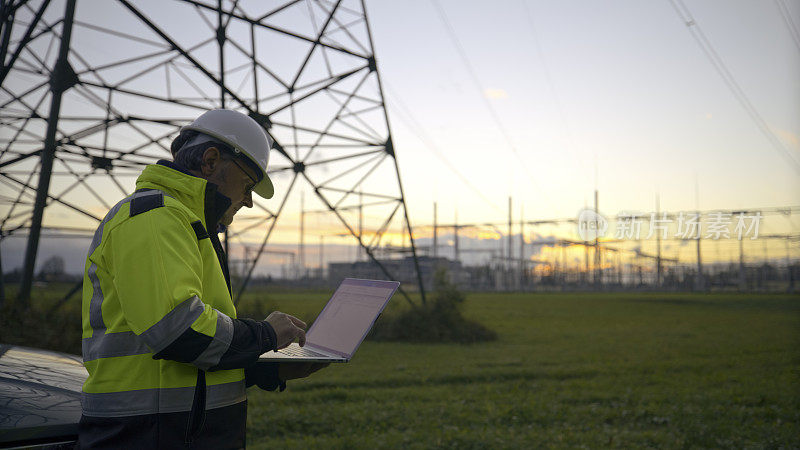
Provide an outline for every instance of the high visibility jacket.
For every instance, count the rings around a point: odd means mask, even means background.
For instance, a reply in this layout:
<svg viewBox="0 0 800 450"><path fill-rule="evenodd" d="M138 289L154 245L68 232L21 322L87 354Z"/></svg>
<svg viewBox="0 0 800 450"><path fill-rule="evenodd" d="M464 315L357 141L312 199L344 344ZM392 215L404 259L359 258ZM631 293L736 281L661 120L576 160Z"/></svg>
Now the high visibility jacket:
<svg viewBox="0 0 800 450"><path fill-rule="evenodd" d="M89 375L83 387L82 406L81 445L89 447L116 446L131 444L160 448L194 442L196 446L214 448L243 447L246 412L245 377L244 367L254 362L259 353L274 346L274 332L266 323L236 319L236 311L231 298L225 257L216 235L217 221L231 201L218 193L214 185L182 171L168 162L146 167L136 183L137 191L114 206L97 229L87 256L83 287L82 344L84 363ZM231 342L244 339L248 343L231 347ZM251 349L243 356L240 349L249 345Z"/></svg>

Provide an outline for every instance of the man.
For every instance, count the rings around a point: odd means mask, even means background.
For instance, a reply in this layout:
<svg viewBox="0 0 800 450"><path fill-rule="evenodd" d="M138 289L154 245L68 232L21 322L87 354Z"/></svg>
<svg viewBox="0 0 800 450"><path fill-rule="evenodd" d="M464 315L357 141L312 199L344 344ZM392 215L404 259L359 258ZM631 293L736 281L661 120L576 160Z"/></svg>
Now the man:
<svg viewBox="0 0 800 450"><path fill-rule="evenodd" d="M257 363L259 354L287 346L297 338L301 346L305 341L305 323L292 316L275 311L264 321L237 318L231 295L227 261L217 234L230 224L240 207L252 207L252 192L271 199L274 188L267 174L269 150L273 144L260 125L244 114L228 110L211 110L184 128L172 144L174 162L162 161L146 167L136 182L136 192L113 207L97 229L87 257L83 291L83 359L89 376L83 387L79 442L82 448L241 448L245 446L246 387L255 384L266 390L284 389L286 380L307 376L324 365L288 363L276 364Z"/></svg>

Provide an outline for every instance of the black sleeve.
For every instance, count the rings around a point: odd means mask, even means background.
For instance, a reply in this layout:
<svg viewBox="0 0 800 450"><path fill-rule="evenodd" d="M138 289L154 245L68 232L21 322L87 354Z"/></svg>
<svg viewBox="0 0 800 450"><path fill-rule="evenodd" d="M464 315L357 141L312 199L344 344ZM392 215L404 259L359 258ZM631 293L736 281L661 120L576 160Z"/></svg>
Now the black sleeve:
<svg viewBox="0 0 800 450"><path fill-rule="evenodd" d="M196 359L208 346L212 342L213 338L198 332L189 327L188 329L166 347L153 355L153 359L165 359L172 360L184 363L190 363Z"/></svg>
<svg viewBox="0 0 800 450"><path fill-rule="evenodd" d="M245 368L257 362L259 356L266 351L277 349L276 335L270 324L265 321L258 321L246 319L233 319L234 327L233 339L228 349L222 356L218 364L210 368L209 371L239 368Z"/></svg>
<svg viewBox="0 0 800 450"><path fill-rule="evenodd" d="M247 388L256 385L262 389L270 391L277 389L282 392L286 387L286 383L278 378L278 371L279 363L273 362L257 362L257 363L245 369L245 379Z"/></svg>
<svg viewBox="0 0 800 450"><path fill-rule="evenodd" d="M216 365L209 368L210 371L248 367L256 362L259 355L269 350L275 350L277 346L276 335L270 324L265 321L257 321L250 319L233 319L233 333L231 343ZM206 349L212 341L212 338L189 328L165 348L154 355L153 359L167 359L185 363L193 363Z"/></svg>

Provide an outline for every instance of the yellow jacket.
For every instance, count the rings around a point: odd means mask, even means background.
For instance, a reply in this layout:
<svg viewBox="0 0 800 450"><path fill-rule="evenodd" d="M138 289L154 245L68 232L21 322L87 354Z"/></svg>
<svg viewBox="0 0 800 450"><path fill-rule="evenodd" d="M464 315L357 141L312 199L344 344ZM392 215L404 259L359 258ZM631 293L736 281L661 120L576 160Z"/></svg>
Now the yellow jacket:
<svg viewBox="0 0 800 450"><path fill-rule="evenodd" d="M83 387L82 404L84 419L91 422L92 418L123 418L182 413L184 422L194 408L195 423L188 428L198 428L198 413L241 404L235 420L243 422L246 417L244 367L253 363L260 353L274 347L274 331L264 322L238 320L230 292L226 259L216 235L216 222L231 202L216 191L216 186L181 170L173 164L163 161L156 165L147 166L136 182L137 191L114 206L97 229L87 257L84 276L82 307L82 344L84 363L89 375ZM248 341L248 345L230 346L236 339ZM165 441L157 436L153 442L161 446ZM95 437L84 439L82 429L82 445ZM249 346L246 355L240 347Z"/></svg>

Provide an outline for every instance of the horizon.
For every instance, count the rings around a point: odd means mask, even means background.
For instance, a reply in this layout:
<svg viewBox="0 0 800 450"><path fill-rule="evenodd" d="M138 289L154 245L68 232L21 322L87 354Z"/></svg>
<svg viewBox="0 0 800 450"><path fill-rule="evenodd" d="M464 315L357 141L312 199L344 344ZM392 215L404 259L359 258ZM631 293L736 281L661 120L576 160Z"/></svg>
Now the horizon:
<svg viewBox="0 0 800 450"><path fill-rule="evenodd" d="M507 232L509 196L513 222L575 219L582 208L594 208L594 194L599 191L599 212L610 218L637 210L641 213L790 208L800 206L800 60L800 5L780 0L774 2L665 0L645 4L631 0L598 4L588 1L569 4L521 0L490 5L477 1L419 0L402 4L370 1L366 7L388 121L408 214L417 239L429 235L436 202L439 224L496 224L476 231L489 241ZM295 245L300 241L299 222L304 215L308 249L319 239L345 245L344 229L308 184L294 185L285 159L279 155L271 161L277 197L239 215L233 227L233 246L262 242L270 213L287 196L269 245ZM116 31L137 36L125 49L135 55L153 47L154 35L115 2L96 3L91 9L79 1L72 47L95 65L115 60L122 38L98 31L96 24L113 24ZM207 98L194 104L213 106L216 86L194 73L175 75L186 68L177 63L160 79L160 67L131 85L169 91L175 102L156 103L130 98L119 104L131 115L155 112L166 120L185 121L199 113L177 100L204 90ZM99 218L126 192L132 191L138 167L116 165L114 181L95 171L85 184L72 185L75 163L58 162L49 192L69 192L86 212ZM385 165L343 202L342 217L371 239L391 210L391 205L359 207L370 203L368 188L398 197L395 177ZM209 34L206 15L173 2L157 9L141 2L143 10L180 42L188 45ZM747 253L798 257L800 224L792 211L782 219L779 213L763 218L762 235L785 235L785 241L764 239L743 244ZM306 47L264 32L258 38L278 79L290 78ZM3 239L26 223L12 205L20 179L36 171L33 159L3 169ZM46 208L43 225L91 230L97 223L58 204ZM102 145L105 140L125 149L142 141L132 127L118 127L78 139L81 145ZM284 10L270 22L313 34L315 16L300 5ZM324 102L277 112L270 120L293 124L295 114L309 123L322 123ZM105 117L105 108L67 90L63 113ZM144 146L139 155L163 158L174 128L149 123L148 132L162 137ZM271 128L289 153L299 155L310 133ZM574 225L528 227L525 232L529 242L535 235L577 239ZM704 259L722 261L736 255L738 244L726 241L711 245ZM33 74L14 70L4 84L3 98L36 78ZM396 217L388 225L382 244L403 245L402 221ZM244 97L250 95L246 74L234 67L226 74ZM348 165L333 165L308 174L318 182L350 169ZM214 72L214 43L195 49ZM249 43L245 30L233 21L229 27L230 39ZM86 121L62 122L63 133L79 131ZM0 134L7 142L17 122L9 118ZM73 54L73 64L85 79L92 73ZM42 131L43 124L34 120L25 130L31 135ZM45 18L53 21L61 11L58 5L48 8ZM2 245L4 272L11 267L7 245ZM233 53L227 63L229 68L247 59ZM126 77L128 65L103 76ZM3 113L13 116L21 105L13 103ZM343 8L359 9L357 2L345 0ZM348 59L333 59L330 64L346 67ZM187 20L175 23L168 18L183 13ZM267 99L270 86L266 79L260 87ZM4 151L1 163L15 156ZM691 264L691 251L680 257ZM637 244L626 243L627 253Z"/></svg>

